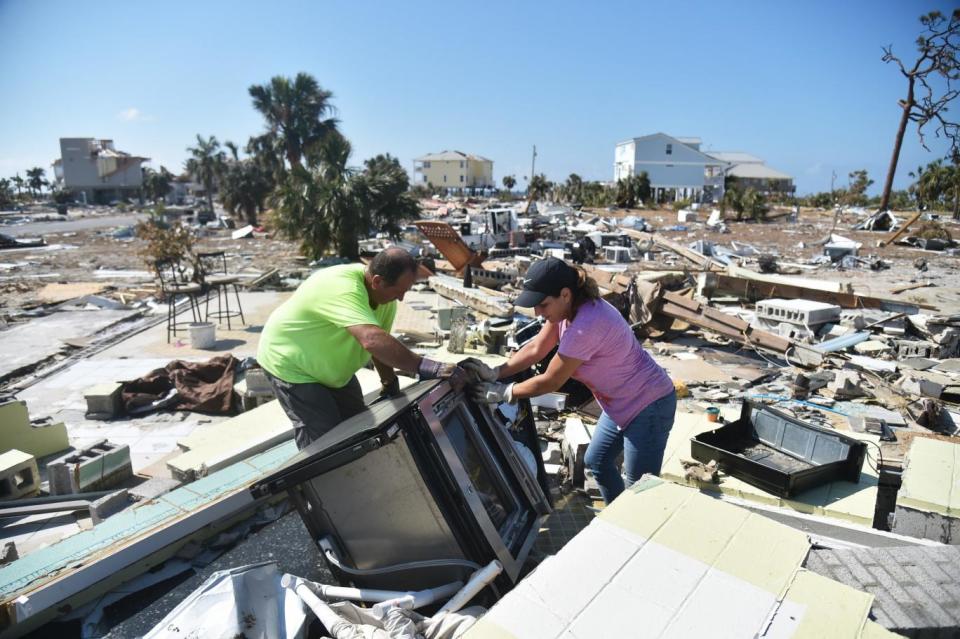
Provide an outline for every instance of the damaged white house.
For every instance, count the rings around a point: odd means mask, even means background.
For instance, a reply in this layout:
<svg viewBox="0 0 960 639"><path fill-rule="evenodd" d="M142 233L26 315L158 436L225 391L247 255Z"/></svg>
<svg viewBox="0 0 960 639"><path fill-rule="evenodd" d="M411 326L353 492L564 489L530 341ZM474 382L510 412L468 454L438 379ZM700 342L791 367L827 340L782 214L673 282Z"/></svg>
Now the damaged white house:
<svg viewBox="0 0 960 639"><path fill-rule="evenodd" d="M734 177L739 185L768 193L776 191L792 193L794 189L792 177L767 166L762 159L749 154L737 152L701 152L701 139L696 137L674 137L661 132L620 142L615 147L614 181L646 171L655 197L660 202L667 191L672 191L675 200L688 199L699 202L715 202L722 197L726 180Z"/></svg>
<svg viewBox="0 0 960 639"><path fill-rule="evenodd" d="M113 140L89 138L60 138L61 158L53 163L55 179L60 186L85 202L94 203L108 203L128 197L137 196L143 181L142 163L147 162L148 158L116 150Z"/></svg>

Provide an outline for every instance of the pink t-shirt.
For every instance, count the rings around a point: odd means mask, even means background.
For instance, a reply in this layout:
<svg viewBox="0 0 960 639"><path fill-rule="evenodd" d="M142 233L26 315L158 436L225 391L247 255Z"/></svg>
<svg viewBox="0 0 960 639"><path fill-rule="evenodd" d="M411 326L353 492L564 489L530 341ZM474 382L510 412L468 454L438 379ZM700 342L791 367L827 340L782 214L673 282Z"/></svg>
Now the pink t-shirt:
<svg viewBox="0 0 960 639"><path fill-rule="evenodd" d="M579 308L573 321L563 320L559 327L559 355L584 360L572 377L585 384L593 393L599 405L622 430L648 405L673 391L673 383L664 370L644 351L627 323L616 309L603 299L585 303Z"/></svg>

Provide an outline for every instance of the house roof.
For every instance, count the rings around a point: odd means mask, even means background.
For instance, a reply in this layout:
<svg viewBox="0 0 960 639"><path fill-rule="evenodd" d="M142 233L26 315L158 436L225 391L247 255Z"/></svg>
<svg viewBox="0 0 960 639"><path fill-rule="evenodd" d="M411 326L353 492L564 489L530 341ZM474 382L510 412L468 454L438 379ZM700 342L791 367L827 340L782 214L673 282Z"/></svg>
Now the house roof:
<svg viewBox="0 0 960 639"><path fill-rule="evenodd" d="M754 163L763 164L764 160L751 154L742 152L733 152L711 151L707 154L717 159L735 164Z"/></svg>
<svg viewBox="0 0 960 639"><path fill-rule="evenodd" d="M762 164L752 163L742 163L736 164L731 168L727 170L727 175L740 178L767 179L774 179L789 180L793 177Z"/></svg>
<svg viewBox="0 0 960 639"><path fill-rule="evenodd" d="M718 160L710 155L688 145L695 143L699 143L699 138L691 137L678 138L661 132L634 138L628 141L638 141L659 136L683 145L687 147L692 152L698 154L708 161L707 164L725 163L722 160Z"/></svg>
<svg viewBox="0 0 960 639"><path fill-rule="evenodd" d="M416 161L449 161L468 160L484 162L490 162L492 161L479 155L468 154L455 150L453 151L445 150L439 153L425 155L416 159Z"/></svg>

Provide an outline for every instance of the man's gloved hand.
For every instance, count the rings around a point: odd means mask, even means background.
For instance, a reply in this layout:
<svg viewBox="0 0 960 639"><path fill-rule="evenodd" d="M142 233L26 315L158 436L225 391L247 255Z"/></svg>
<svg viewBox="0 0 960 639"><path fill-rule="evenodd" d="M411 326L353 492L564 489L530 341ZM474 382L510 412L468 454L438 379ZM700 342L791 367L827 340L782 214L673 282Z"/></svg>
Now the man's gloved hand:
<svg viewBox="0 0 960 639"><path fill-rule="evenodd" d="M495 404L508 403L512 404L516 401L513 396L513 383L487 382L474 385L470 388L470 393L473 400L479 403L486 403Z"/></svg>
<svg viewBox="0 0 960 639"><path fill-rule="evenodd" d="M421 380L442 378L443 379L448 379L455 390L460 390L466 383L468 378L466 372L454 363L449 363L441 362L424 357L422 358L418 368L418 373Z"/></svg>
<svg viewBox="0 0 960 639"><path fill-rule="evenodd" d="M400 385L399 380L396 376L391 380L381 384L381 390L379 396L381 398L392 398L400 395Z"/></svg>
<svg viewBox="0 0 960 639"><path fill-rule="evenodd" d="M500 367L492 368L477 358L470 357L460 362L459 366L467 372L472 377L481 382L495 382L498 380Z"/></svg>

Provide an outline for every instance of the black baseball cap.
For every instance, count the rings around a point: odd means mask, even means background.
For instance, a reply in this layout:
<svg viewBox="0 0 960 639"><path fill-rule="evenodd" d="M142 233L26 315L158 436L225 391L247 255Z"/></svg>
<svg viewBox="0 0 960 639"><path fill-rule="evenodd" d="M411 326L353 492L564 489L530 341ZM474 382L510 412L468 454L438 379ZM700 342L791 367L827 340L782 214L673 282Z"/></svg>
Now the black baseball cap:
<svg viewBox="0 0 960 639"><path fill-rule="evenodd" d="M531 265L523 278L523 291L514 303L520 307L533 307L539 304L548 296L558 296L565 287L576 290L579 280L579 275L576 269L570 266L564 261L555 257L551 257L537 261Z"/></svg>

